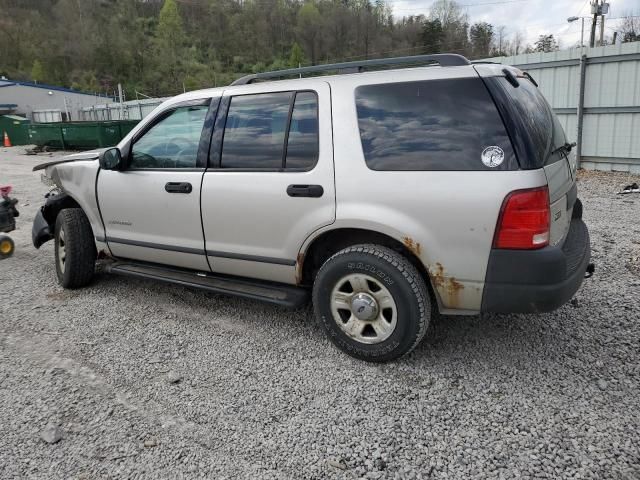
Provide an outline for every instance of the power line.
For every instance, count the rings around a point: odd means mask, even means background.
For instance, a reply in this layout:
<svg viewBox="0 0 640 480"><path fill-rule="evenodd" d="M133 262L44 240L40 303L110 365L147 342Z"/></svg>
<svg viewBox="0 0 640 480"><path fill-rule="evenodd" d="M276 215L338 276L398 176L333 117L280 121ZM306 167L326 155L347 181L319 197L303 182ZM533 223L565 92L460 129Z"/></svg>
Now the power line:
<svg viewBox="0 0 640 480"><path fill-rule="evenodd" d="M489 2L470 4L458 4L458 6L466 8L483 6L492 5L506 4L515 3L529 2L533 0L503 0L499 1ZM428 6L421 7L419 6L412 8L393 8L394 11L407 11L428 10L435 4L433 3ZM387 2L389 3L393 5L393 2Z"/></svg>

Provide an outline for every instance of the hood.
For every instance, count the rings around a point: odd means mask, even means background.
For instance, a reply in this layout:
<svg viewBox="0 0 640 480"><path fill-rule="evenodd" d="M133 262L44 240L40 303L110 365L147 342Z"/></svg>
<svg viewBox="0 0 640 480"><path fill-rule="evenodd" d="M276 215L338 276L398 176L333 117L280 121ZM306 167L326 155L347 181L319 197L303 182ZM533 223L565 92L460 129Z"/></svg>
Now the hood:
<svg viewBox="0 0 640 480"><path fill-rule="evenodd" d="M77 161L82 161L93 160L98 159L100 153L104 151L110 147L104 148L89 151L76 153L64 156L57 159L34 166L32 170L36 171L44 169L50 166Z"/></svg>

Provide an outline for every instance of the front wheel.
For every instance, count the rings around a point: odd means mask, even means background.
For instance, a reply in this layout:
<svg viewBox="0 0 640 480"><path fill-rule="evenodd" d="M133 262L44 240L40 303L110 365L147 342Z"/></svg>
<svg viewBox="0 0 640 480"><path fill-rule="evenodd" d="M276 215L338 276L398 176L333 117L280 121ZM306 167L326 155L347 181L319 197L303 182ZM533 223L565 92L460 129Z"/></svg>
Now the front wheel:
<svg viewBox="0 0 640 480"><path fill-rule="evenodd" d="M55 228L55 249L56 271L59 283L65 288L79 288L89 284L94 274L96 257L96 251L94 239L90 223L83 211L79 208L63 209L57 216Z"/></svg>
<svg viewBox="0 0 640 480"><path fill-rule="evenodd" d="M431 309L429 296L423 279L415 267L402 255L386 247L375 245L358 245L341 250L326 261L318 273L313 286L313 300L316 317L331 340L336 346L353 357L367 361L378 362L393 360L413 350L424 336L427 330Z"/></svg>
<svg viewBox="0 0 640 480"><path fill-rule="evenodd" d="M15 250L15 245L13 241L10 237L6 235L0 234L0 260L8 258L12 256Z"/></svg>

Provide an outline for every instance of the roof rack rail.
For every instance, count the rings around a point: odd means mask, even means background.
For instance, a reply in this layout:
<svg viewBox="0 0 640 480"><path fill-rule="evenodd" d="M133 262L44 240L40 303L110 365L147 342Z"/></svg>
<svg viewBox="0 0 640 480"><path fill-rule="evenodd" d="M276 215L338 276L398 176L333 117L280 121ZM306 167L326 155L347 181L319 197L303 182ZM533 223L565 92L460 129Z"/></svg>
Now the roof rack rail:
<svg viewBox="0 0 640 480"><path fill-rule="evenodd" d="M254 80L269 79L294 75L298 75L336 70L346 70L350 73L360 72L369 67L402 65L422 63L436 63L444 67L470 65L471 63L468 59L461 55L455 54L434 54L430 55L422 55L398 57L327 64L252 74L244 76L231 83L231 85L244 85L252 83Z"/></svg>

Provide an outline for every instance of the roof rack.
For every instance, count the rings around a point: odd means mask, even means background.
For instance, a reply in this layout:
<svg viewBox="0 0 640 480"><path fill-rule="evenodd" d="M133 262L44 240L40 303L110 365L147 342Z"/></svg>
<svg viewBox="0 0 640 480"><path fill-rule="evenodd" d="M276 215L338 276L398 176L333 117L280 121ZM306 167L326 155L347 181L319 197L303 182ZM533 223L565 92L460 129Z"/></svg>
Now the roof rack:
<svg viewBox="0 0 640 480"><path fill-rule="evenodd" d="M463 56L456 54L434 54L432 55L424 55L397 57L378 59L317 65L313 66L252 74L244 76L231 83L231 85L244 85L252 83L255 80L270 79L295 75L331 71L337 70L346 73L356 73L370 67L389 66L415 64L427 64L436 63L443 67L471 65L471 62Z"/></svg>

